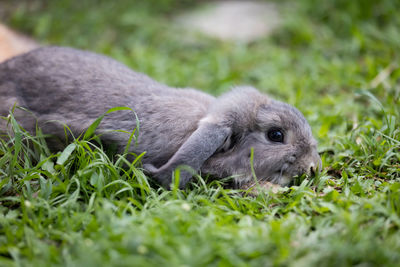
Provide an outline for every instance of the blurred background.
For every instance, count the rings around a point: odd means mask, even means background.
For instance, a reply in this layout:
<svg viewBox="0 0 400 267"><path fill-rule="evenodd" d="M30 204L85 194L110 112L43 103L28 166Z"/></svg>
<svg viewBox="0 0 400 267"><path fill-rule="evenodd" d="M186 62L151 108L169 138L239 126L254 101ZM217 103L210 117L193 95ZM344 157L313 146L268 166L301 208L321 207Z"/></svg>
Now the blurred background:
<svg viewBox="0 0 400 267"><path fill-rule="evenodd" d="M399 87L400 71L398 65L400 42L400 1L389 0L375 1L371 0L355 1L340 0L332 1L305 0L300 1L217 1L161 0L129 0L109 1L93 0L77 1L1 0L0 5L0 18L3 25L0 29L0 51L5 55L27 50L40 45L61 45L90 50L109 55L136 70L147 74L156 80L177 87L194 87L217 95L236 85L243 84L254 86L278 99L295 105L302 111L310 122L323 150L333 145L331 137L340 136L363 122L379 124L382 110L379 105L364 98L365 94L371 94L388 108L387 112L396 113L395 107L399 99Z"/></svg>

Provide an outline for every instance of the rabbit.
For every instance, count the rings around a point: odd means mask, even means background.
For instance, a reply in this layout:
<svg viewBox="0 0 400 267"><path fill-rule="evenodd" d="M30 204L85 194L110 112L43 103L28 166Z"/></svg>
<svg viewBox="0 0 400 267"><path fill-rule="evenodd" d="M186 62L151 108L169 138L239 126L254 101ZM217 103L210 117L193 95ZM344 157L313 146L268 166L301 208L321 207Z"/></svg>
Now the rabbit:
<svg viewBox="0 0 400 267"><path fill-rule="evenodd" d="M37 49L10 59L0 65L0 116L7 116L11 108L16 104L25 110L16 109L14 115L23 128L35 134L36 124L42 129L43 133L50 134L49 145L52 150L62 149L66 144L66 136L63 123L69 127L73 135L77 136L85 131L94 120L113 107L124 106L132 108L136 114L137 120L132 112L127 110L110 113L103 120L96 130L104 145L114 145L119 153L123 152L132 130L138 126L137 144L130 147L130 152L137 154L145 152L142 162L144 169L154 181L167 188L171 185L174 170L181 166L191 167L181 169L179 183L179 188L185 188L196 171L218 179L234 176L234 187L245 188L254 181L255 177L260 181L267 181L280 185L286 185L292 181L294 176L314 172L321 168L321 161L317 149L317 141L313 138L310 126L300 111L288 104L274 100L250 86L240 86L216 98L203 92L189 88L174 88L158 83L147 76L133 71L121 63L102 55L71 48L50 46ZM6 120L0 123L0 131L7 131Z"/></svg>

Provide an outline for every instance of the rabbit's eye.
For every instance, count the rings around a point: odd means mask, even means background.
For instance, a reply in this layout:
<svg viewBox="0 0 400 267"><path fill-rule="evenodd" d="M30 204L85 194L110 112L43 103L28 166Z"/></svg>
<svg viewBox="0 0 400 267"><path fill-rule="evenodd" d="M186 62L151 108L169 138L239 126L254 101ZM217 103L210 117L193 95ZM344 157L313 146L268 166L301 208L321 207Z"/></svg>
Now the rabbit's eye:
<svg viewBox="0 0 400 267"><path fill-rule="evenodd" d="M282 131L278 129L272 129L268 131L267 135L269 140L270 140L274 142L279 142L283 143L284 137L284 135Z"/></svg>

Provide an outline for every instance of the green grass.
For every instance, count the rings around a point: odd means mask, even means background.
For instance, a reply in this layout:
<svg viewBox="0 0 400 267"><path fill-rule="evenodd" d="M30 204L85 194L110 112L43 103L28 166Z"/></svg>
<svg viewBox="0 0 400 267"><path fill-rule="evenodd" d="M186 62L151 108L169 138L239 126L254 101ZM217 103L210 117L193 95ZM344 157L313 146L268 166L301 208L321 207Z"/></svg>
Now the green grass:
<svg viewBox="0 0 400 267"><path fill-rule="evenodd" d="M208 183L198 177L189 189L168 191L152 186L140 169L140 155L136 162L128 162L123 154L110 157L99 145L89 144L90 134L76 140L59 154L50 154L40 132L35 136L28 135L13 121L15 137L11 142L0 140L0 266L130 266L134 265L197 266L400 266L400 79L400 7L397 1L285 1L278 4L283 15L283 26L272 36L250 44L228 43L182 33L172 18L192 5L190 1L167 0L159 1L60 1L31 1L8 4L5 20L10 25L29 34L44 43L73 46L107 54L156 79L172 86L195 87L217 95L237 84L250 84L279 99L297 106L307 117L319 142L324 166L323 172L315 178L307 178L292 187L251 197L237 190L225 189L220 181Z"/></svg>

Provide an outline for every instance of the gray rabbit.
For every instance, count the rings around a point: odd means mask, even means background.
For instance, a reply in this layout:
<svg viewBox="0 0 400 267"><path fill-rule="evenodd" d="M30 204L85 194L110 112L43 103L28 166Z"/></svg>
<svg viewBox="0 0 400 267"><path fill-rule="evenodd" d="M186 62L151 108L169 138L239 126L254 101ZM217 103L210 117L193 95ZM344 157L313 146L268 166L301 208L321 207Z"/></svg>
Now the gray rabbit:
<svg viewBox="0 0 400 267"><path fill-rule="evenodd" d="M136 146L131 146L131 152L138 153L146 152L142 161L144 168L157 182L166 187L170 185L173 171L179 166L185 165L196 171L218 178L233 176L237 187L243 187L253 181L254 174L261 181L268 181L282 185L288 184L294 176L315 171L321 167L321 161L317 151L317 144L312 135L310 127L303 115L295 108L287 104L273 100L251 87L238 87L217 98L193 89L178 89L169 87L159 83L142 74L134 72L122 64L102 55L70 48L58 47L43 47L13 58L0 65L0 116L6 116L15 103L29 111L15 110L16 119L26 130L35 133L36 121L45 133L54 136L48 141L52 149L61 149L65 144L65 133L63 124L68 125L75 137L85 131L94 120L111 108L119 106L131 107L136 113L139 121L139 134ZM108 114L97 129L104 144L117 146L117 150L122 153L129 139L129 133L110 130L120 130L131 131L137 127L137 122L132 112L126 111L119 111ZM184 188L194 173L182 168L179 187ZM6 120L0 120L0 132L5 132L7 127ZM254 159L251 163L252 150Z"/></svg>

